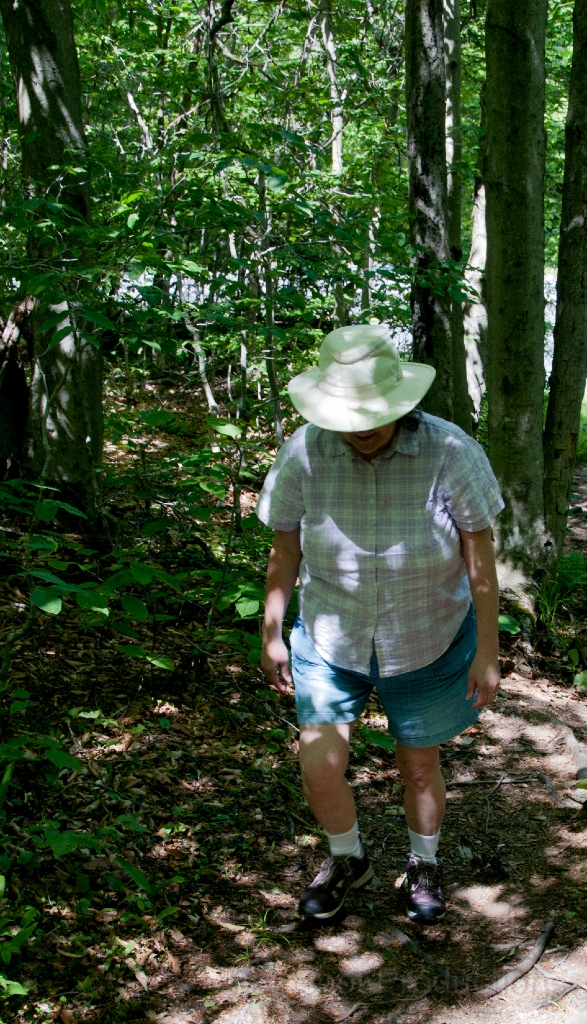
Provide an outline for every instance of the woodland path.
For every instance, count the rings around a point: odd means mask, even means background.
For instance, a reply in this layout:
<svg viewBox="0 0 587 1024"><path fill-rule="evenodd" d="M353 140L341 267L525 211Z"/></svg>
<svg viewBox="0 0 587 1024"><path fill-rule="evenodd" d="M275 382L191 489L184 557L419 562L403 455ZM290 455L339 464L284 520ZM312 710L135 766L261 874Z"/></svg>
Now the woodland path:
<svg viewBox="0 0 587 1024"><path fill-rule="evenodd" d="M587 989L546 978L539 969L587 986L587 819L565 735L565 725L587 746L587 695L573 686L569 663L534 652L527 636L502 634L503 687L493 707L483 712L477 725L441 750L450 799L441 842L450 912L441 927L420 929L406 922L398 887L407 850L400 783L392 752L380 748L354 749L349 772L357 797L362 832L375 865L377 882L350 897L341 919L322 929L303 928L296 917L297 896L325 856L325 846L299 791L293 698L272 693L242 650L216 656L189 669L194 623L185 617L161 625L158 641L179 667L177 673L144 673L145 663L121 655L120 638L105 628L99 642L74 619L46 615L15 649L13 685L28 686L37 705L25 708L27 732L61 728L82 769L43 779L34 760L18 762L18 786L9 791L3 850L12 861L2 913L21 914L25 907L39 909L39 936L4 969L7 976L29 986L29 998L12 1001L5 1019L24 1024L53 1019L65 1024L155 1020L163 1024L390 1024L540 1024L587 1012ZM29 841L40 819L100 837L101 847L52 858ZM480 1003L474 993L523 960L548 921L555 921L556 932L537 968L493 999ZM587 467L578 467L568 545L586 549ZM10 576L0 595L6 630L21 619L26 604ZM373 698L363 722L376 730L386 724ZM134 499L115 513L133 521ZM152 449L160 460L167 442L162 437ZM253 493L243 493L243 512L249 512ZM111 461L122 459L121 449L111 445Z"/></svg>

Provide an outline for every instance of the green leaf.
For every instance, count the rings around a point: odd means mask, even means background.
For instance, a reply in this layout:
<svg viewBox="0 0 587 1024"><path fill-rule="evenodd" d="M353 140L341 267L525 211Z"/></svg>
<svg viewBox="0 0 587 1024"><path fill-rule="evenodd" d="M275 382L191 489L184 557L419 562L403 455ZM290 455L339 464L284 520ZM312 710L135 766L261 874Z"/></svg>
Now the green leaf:
<svg viewBox="0 0 587 1024"><path fill-rule="evenodd" d="M158 519L147 522L143 527L143 535L149 538L159 533L165 532L171 524L169 519Z"/></svg>
<svg viewBox="0 0 587 1024"><path fill-rule="evenodd" d="M135 581L142 585L147 585L151 583L153 578L153 573L151 568L139 562L134 561L129 564L130 573Z"/></svg>
<svg viewBox="0 0 587 1024"><path fill-rule="evenodd" d="M223 423L213 417L206 417L206 423L214 429L217 433L234 438L240 438L242 431L242 426L236 424L232 422Z"/></svg>
<svg viewBox="0 0 587 1024"><path fill-rule="evenodd" d="M52 350L56 347L68 336L72 334L72 326L69 324L54 333L49 342L48 351Z"/></svg>
<svg viewBox="0 0 587 1024"><path fill-rule="evenodd" d="M147 661L156 667L169 671L174 671L175 667L173 661L166 657L162 656L151 656L147 655Z"/></svg>
<svg viewBox="0 0 587 1024"><path fill-rule="evenodd" d="M35 701L27 700L19 700L13 701L10 706L9 713L11 715L24 710L31 706L33 706L37 703Z"/></svg>
<svg viewBox="0 0 587 1024"><path fill-rule="evenodd" d="M80 771L82 766L79 760L65 751L58 749L49 749L46 754L46 758L59 768L66 768L72 770Z"/></svg>
<svg viewBox="0 0 587 1024"><path fill-rule="evenodd" d="M111 621L111 627L120 634L131 639L140 640L139 636L134 629L127 624L119 621Z"/></svg>
<svg viewBox="0 0 587 1024"><path fill-rule="evenodd" d="M568 650L568 656L571 663L575 668L578 665L580 658L579 652L575 649Z"/></svg>
<svg viewBox="0 0 587 1024"><path fill-rule="evenodd" d="M360 731L361 736L365 742L378 747L389 750L394 750L396 745L392 736L387 733L382 732L365 727L362 727Z"/></svg>
<svg viewBox="0 0 587 1024"><path fill-rule="evenodd" d="M130 213L127 219L127 224L130 229L133 229L140 217L140 214L136 213Z"/></svg>
<svg viewBox="0 0 587 1024"><path fill-rule="evenodd" d="M115 820L126 828L133 831L143 833L147 833L151 830L146 826L138 822L135 816L128 814L123 814L118 816Z"/></svg>
<svg viewBox="0 0 587 1024"><path fill-rule="evenodd" d="M168 917L177 914L179 911L179 907L176 906L172 907L166 907L156 915L155 920L158 924L159 923Z"/></svg>
<svg viewBox="0 0 587 1024"><path fill-rule="evenodd" d="M34 512L37 518L44 522L48 523L52 521L56 514L59 508L59 502L51 500L47 500L37 504L34 509Z"/></svg>
<svg viewBox="0 0 587 1024"><path fill-rule="evenodd" d="M136 866L120 857L117 857L115 863L128 874L131 879L141 888L149 894L151 894L152 888L150 883L146 876Z"/></svg>
<svg viewBox="0 0 587 1024"><path fill-rule="evenodd" d="M14 698L27 700L30 696L29 691L19 687L12 691L12 695Z"/></svg>
<svg viewBox="0 0 587 1024"><path fill-rule="evenodd" d="M121 645L120 650L128 656L140 658L147 658L147 653L141 646L132 644L134 645Z"/></svg>
<svg viewBox="0 0 587 1024"><path fill-rule="evenodd" d="M587 671L583 671L574 675L574 685L584 690L587 690Z"/></svg>
<svg viewBox="0 0 587 1024"><path fill-rule="evenodd" d="M48 614L56 615L60 613L62 609L62 598L51 590L35 589L31 595L31 601L34 605Z"/></svg>
<svg viewBox="0 0 587 1024"><path fill-rule="evenodd" d="M80 847L84 847L100 851L100 843L93 835L86 833L80 833L69 830L62 832L52 829L45 829L45 838L53 853L56 858L70 854Z"/></svg>
<svg viewBox="0 0 587 1024"><path fill-rule="evenodd" d="M21 984L7 979L5 975L0 974L0 987L8 998L15 995L28 995L28 989Z"/></svg>
<svg viewBox="0 0 587 1024"><path fill-rule="evenodd" d="M126 612L134 618L140 621L143 621L149 617L149 610L142 600L132 595L123 595L121 599L122 606Z"/></svg>
<svg viewBox="0 0 587 1024"><path fill-rule="evenodd" d="M31 576L53 584L62 587L66 588L68 585L58 577L46 570L30 570L29 575Z"/></svg>
<svg viewBox="0 0 587 1024"><path fill-rule="evenodd" d="M134 582L134 578L130 570L122 570L105 579L107 580L101 585L101 592L108 595L112 594L121 587Z"/></svg>
<svg viewBox="0 0 587 1024"><path fill-rule="evenodd" d="M75 516L87 519L87 517L82 511L67 503L51 499L48 499L37 504L34 509L35 516L42 521L48 523L53 520L58 510L62 509Z"/></svg>
<svg viewBox="0 0 587 1024"><path fill-rule="evenodd" d="M117 331L120 329L101 312L84 309L83 308L82 313L85 319L103 328Z"/></svg>
<svg viewBox="0 0 587 1024"><path fill-rule="evenodd" d="M518 621L510 615L500 614L498 620L499 630L507 632L513 635L517 634L521 631L521 627Z"/></svg>
<svg viewBox="0 0 587 1024"><path fill-rule="evenodd" d="M101 594L96 593L92 591L78 590L76 593L76 599L78 606L85 610L97 612L106 616L110 614L107 597Z"/></svg>
<svg viewBox="0 0 587 1024"><path fill-rule="evenodd" d="M254 599L243 597L237 601L235 606L241 618L247 617L256 614L260 606L260 602Z"/></svg>

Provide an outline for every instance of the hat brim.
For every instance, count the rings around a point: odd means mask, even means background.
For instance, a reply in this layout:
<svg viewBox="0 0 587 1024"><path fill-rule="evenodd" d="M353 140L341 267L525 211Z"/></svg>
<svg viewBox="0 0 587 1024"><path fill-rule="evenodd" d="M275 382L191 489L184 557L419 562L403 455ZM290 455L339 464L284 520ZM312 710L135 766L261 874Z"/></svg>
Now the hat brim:
<svg viewBox="0 0 587 1024"><path fill-rule="evenodd" d="M288 391L293 405L302 416L316 426L338 432L353 432L374 429L399 419L415 408L432 385L436 372L432 366L418 363L402 362L403 380L387 394L368 399L360 403L349 399L329 395L320 389L320 368L310 369L295 377L288 383Z"/></svg>

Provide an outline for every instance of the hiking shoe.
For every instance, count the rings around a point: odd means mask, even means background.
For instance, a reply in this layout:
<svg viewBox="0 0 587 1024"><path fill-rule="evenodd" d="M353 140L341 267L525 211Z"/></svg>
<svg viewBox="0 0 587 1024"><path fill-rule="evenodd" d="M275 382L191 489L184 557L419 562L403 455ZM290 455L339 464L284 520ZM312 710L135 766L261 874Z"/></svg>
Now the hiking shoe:
<svg viewBox="0 0 587 1024"><path fill-rule="evenodd" d="M360 858L349 856L330 856L322 863L319 873L301 895L299 903L299 912L307 917L326 919L334 916L342 906L349 890L359 888L369 882L373 876L374 872L367 855L363 854Z"/></svg>
<svg viewBox="0 0 587 1024"><path fill-rule="evenodd" d="M446 911L445 899L442 890L442 870L440 866L428 864L417 858L410 858L406 866L406 876L403 884L407 894L406 907L406 913L409 919L417 923L428 924L435 924L444 918Z"/></svg>

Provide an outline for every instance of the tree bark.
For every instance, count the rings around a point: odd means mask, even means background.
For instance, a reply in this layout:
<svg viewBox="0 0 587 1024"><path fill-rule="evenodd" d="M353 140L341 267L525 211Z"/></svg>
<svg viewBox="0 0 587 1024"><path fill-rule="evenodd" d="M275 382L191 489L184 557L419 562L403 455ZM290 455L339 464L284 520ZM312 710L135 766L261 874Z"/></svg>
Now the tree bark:
<svg viewBox="0 0 587 1024"><path fill-rule="evenodd" d="M487 254L486 203L484 178L486 153L486 133L485 90L483 86L481 96L481 115L480 134L476 173L474 184L473 205L471 221L471 247L465 277L467 285L477 294L477 298L466 303L464 313L464 325L468 389L472 401L474 419L478 421L486 388L487 338L486 284L485 275Z"/></svg>
<svg viewBox="0 0 587 1024"><path fill-rule="evenodd" d="M33 264L41 259L45 267L55 259L68 284L43 295L43 320L61 318L49 331L34 327L32 374L24 452L24 470L44 482L57 486L88 518L93 529L101 524L99 479L95 472L101 460L103 424L102 415L102 358L97 348L85 338L83 319L76 310L74 264L72 258L65 264L46 247L40 252L31 234L28 254ZM44 197L48 193L75 212L69 216L66 208L61 236L65 241L71 233L74 250L76 233L91 217L89 177L83 170L87 155L82 118L81 85L71 9L68 0L0 0L0 9L4 23L16 96L18 124L22 150L22 175L29 194ZM55 331L70 328L67 334L53 348L51 339Z"/></svg>
<svg viewBox="0 0 587 1024"><path fill-rule="evenodd" d="M565 135L565 162L558 264L556 321L554 331L554 355L544 441L545 461L545 510L547 526L557 554L561 551L566 529L566 515L569 504L580 421L580 414L587 374L587 0L575 0L573 24L574 28L573 52L568 111Z"/></svg>
<svg viewBox="0 0 587 1024"><path fill-rule="evenodd" d="M445 127L445 75L443 29L443 0L407 0L405 9L406 104L411 240L414 251L414 279L411 293L413 348L413 360L430 364L436 368L436 378L423 403L427 411L449 420L453 419L453 397L451 303L445 285L443 269L449 257L447 221L447 185Z"/></svg>
<svg viewBox="0 0 587 1024"><path fill-rule="evenodd" d="M332 23L331 0L322 0L319 11L323 42L326 58L326 66L330 89L332 134L331 145L331 170L334 175L343 175L343 101L338 79L336 45ZM342 281L335 281L333 288L334 309L333 314L333 328L338 328L346 325L346 305L344 297L344 286ZM339 245L333 241L332 250L337 260L341 260L342 253ZM335 203L331 209L336 223L340 221L340 207Z"/></svg>
<svg viewBox="0 0 587 1024"><path fill-rule="evenodd" d="M486 175L488 356L489 449L491 462L507 506L497 521L498 553L503 566L523 574L535 568L545 555L542 429L544 382L544 292L545 38L547 0L488 0L486 32L487 83L486 88L487 135Z"/></svg>
<svg viewBox="0 0 587 1024"><path fill-rule="evenodd" d="M16 96L18 124L22 153L22 172L25 179L34 185L41 183L52 188L53 193L76 210L85 221L91 216L89 180L86 174L67 169L86 159L86 142L83 129L81 98L81 82L76 48L74 40L72 11L68 0L19 0L18 5L9 0L0 0L0 9L5 30Z"/></svg>
<svg viewBox="0 0 587 1024"><path fill-rule="evenodd" d="M444 0L444 44L446 87L446 140L448 239L451 260L460 263L462 259L462 154L461 89L462 72L460 0ZM451 312L452 353L453 359L453 421L468 433L472 434L472 407L467 384L467 372L464 336L463 303L453 297Z"/></svg>

